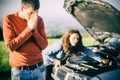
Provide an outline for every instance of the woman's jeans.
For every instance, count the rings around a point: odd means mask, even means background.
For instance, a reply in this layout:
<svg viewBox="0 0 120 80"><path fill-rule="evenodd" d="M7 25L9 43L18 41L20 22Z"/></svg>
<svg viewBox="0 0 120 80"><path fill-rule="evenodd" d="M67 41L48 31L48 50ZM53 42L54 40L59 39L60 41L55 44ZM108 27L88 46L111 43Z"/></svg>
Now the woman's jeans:
<svg viewBox="0 0 120 80"><path fill-rule="evenodd" d="M43 79L48 80L53 80L51 76L52 70L54 66L52 65L48 65L50 66L45 66L45 78Z"/></svg>
<svg viewBox="0 0 120 80"><path fill-rule="evenodd" d="M32 70L19 70L15 68L12 68L11 70L11 74L12 80L44 80L44 65L42 65Z"/></svg>

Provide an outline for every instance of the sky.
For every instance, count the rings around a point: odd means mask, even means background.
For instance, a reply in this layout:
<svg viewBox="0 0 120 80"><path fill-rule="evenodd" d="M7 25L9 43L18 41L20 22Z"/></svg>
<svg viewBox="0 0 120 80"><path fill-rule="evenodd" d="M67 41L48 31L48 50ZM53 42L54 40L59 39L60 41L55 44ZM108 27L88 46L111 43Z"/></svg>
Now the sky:
<svg viewBox="0 0 120 80"><path fill-rule="evenodd" d="M40 0L40 4L39 15L46 19L47 17L47 19L50 18L56 18L54 17L59 18L59 17L62 18L60 17L69 18L71 17L71 15L67 15L69 14L64 10L63 6L64 2L64 0ZM1 10L0 15L2 15L2 17L6 15L6 14L13 13L20 10L20 8L21 0L0 0L0 8Z"/></svg>
<svg viewBox="0 0 120 80"><path fill-rule="evenodd" d="M74 20L72 16L71 15L67 15L69 14L64 10L63 6L64 4L64 0L40 0L40 4L39 15L43 17L44 19L59 18L70 19L68 20L73 19ZM0 18L6 15L6 14L15 12L20 10L20 8L21 0L0 0L0 11L1 9L0 14ZM109 2L113 4L114 4L114 6L118 7L120 10L120 6L117 4L120 4L120 0L103 0Z"/></svg>
<svg viewBox="0 0 120 80"><path fill-rule="evenodd" d="M51 17L56 17L60 16L61 18L61 16L68 17L70 16L66 14L68 13L63 9L64 1L65 0L40 0L40 8L39 13L40 15L46 17L44 16ZM9 13L17 11L21 10L20 9L21 0L0 0L0 8L2 11L0 13L1 14L3 15ZM120 0L103 0L108 2L114 4L114 6L119 8L120 9L119 3L120 5Z"/></svg>
<svg viewBox="0 0 120 80"><path fill-rule="evenodd" d="M61 22L59 23L66 22L65 24L67 25L68 24L67 22L68 20L70 25L71 24L80 25L81 26L73 16L66 12L63 7L64 3L64 0L40 0L40 5L39 14L43 19L46 25L47 24L49 23L47 22L51 22L52 25L52 23L54 24L56 22ZM0 19L2 19L5 15L16 12L20 10L21 0L0 0L0 11L1 9L0 15Z"/></svg>
<svg viewBox="0 0 120 80"><path fill-rule="evenodd" d="M41 7L39 11L39 14L43 16L46 15L48 17L59 17L63 16L63 17L68 15L65 14L67 14L63 7L64 0L51 0L53 1L49 0L45 1L47 0L40 0L41 4Z"/></svg>
<svg viewBox="0 0 120 80"><path fill-rule="evenodd" d="M63 9L64 1L65 0L40 0L40 5L39 14L43 19L45 22L45 24L48 24L48 22L51 22L51 24L55 24L53 23L58 22L63 23L67 25L67 24L71 25L71 24L73 25L74 24L81 27L80 23L78 23L78 22L73 16L66 12L64 8ZM0 0L0 19L2 19L5 15L16 12L20 10L21 0ZM120 5L119 7L120 1L120 0L104 0L111 3L120 10Z"/></svg>

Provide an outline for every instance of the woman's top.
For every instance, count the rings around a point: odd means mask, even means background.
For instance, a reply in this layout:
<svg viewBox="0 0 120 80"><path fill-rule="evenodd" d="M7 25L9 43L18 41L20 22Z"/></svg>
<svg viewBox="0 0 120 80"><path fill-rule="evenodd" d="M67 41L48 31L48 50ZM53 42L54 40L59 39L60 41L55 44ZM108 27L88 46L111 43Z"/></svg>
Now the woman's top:
<svg viewBox="0 0 120 80"><path fill-rule="evenodd" d="M55 62L59 60L64 60L65 59L67 55L65 55L63 48L62 42L61 38L60 40L58 40L52 45L51 45L48 47L43 51L43 55L44 65L47 65L45 66L50 65L54 65ZM100 63L102 59L101 56L93 52L89 49L86 47L84 47L82 51L79 53L85 54L90 57L93 58L93 59L99 61ZM79 56L78 54L77 56Z"/></svg>

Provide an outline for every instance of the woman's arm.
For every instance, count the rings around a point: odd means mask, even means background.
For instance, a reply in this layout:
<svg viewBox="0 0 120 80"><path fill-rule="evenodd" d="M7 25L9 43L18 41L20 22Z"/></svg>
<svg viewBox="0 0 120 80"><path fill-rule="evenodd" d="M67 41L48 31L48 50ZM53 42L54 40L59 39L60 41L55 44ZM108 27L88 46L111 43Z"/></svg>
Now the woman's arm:
<svg viewBox="0 0 120 80"><path fill-rule="evenodd" d="M84 47L83 52L84 53L88 55L90 57L97 61L102 62L100 61L104 59L100 56L100 55L93 52L89 49L86 47Z"/></svg>
<svg viewBox="0 0 120 80"><path fill-rule="evenodd" d="M61 40L56 41L54 44L53 44L46 48L43 52L43 56L44 62L45 64L49 64L50 62L54 62L53 63L59 60L57 57L57 55L59 55L62 49L62 44Z"/></svg>

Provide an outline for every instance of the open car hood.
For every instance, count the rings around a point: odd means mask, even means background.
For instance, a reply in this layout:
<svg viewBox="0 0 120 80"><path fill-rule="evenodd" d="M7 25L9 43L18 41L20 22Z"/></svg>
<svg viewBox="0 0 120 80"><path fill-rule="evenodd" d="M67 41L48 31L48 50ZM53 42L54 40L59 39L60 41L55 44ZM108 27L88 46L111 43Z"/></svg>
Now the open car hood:
<svg viewBox="0 0 120 80"><path fill-rule="evenodd" d="M92 36L97 40L102 40L108 37L120 37L120 11L110 4L104 1L98 0L65 0L64 5L64 9L69 13L73 15L78 21L91 35Z"/></svg>

